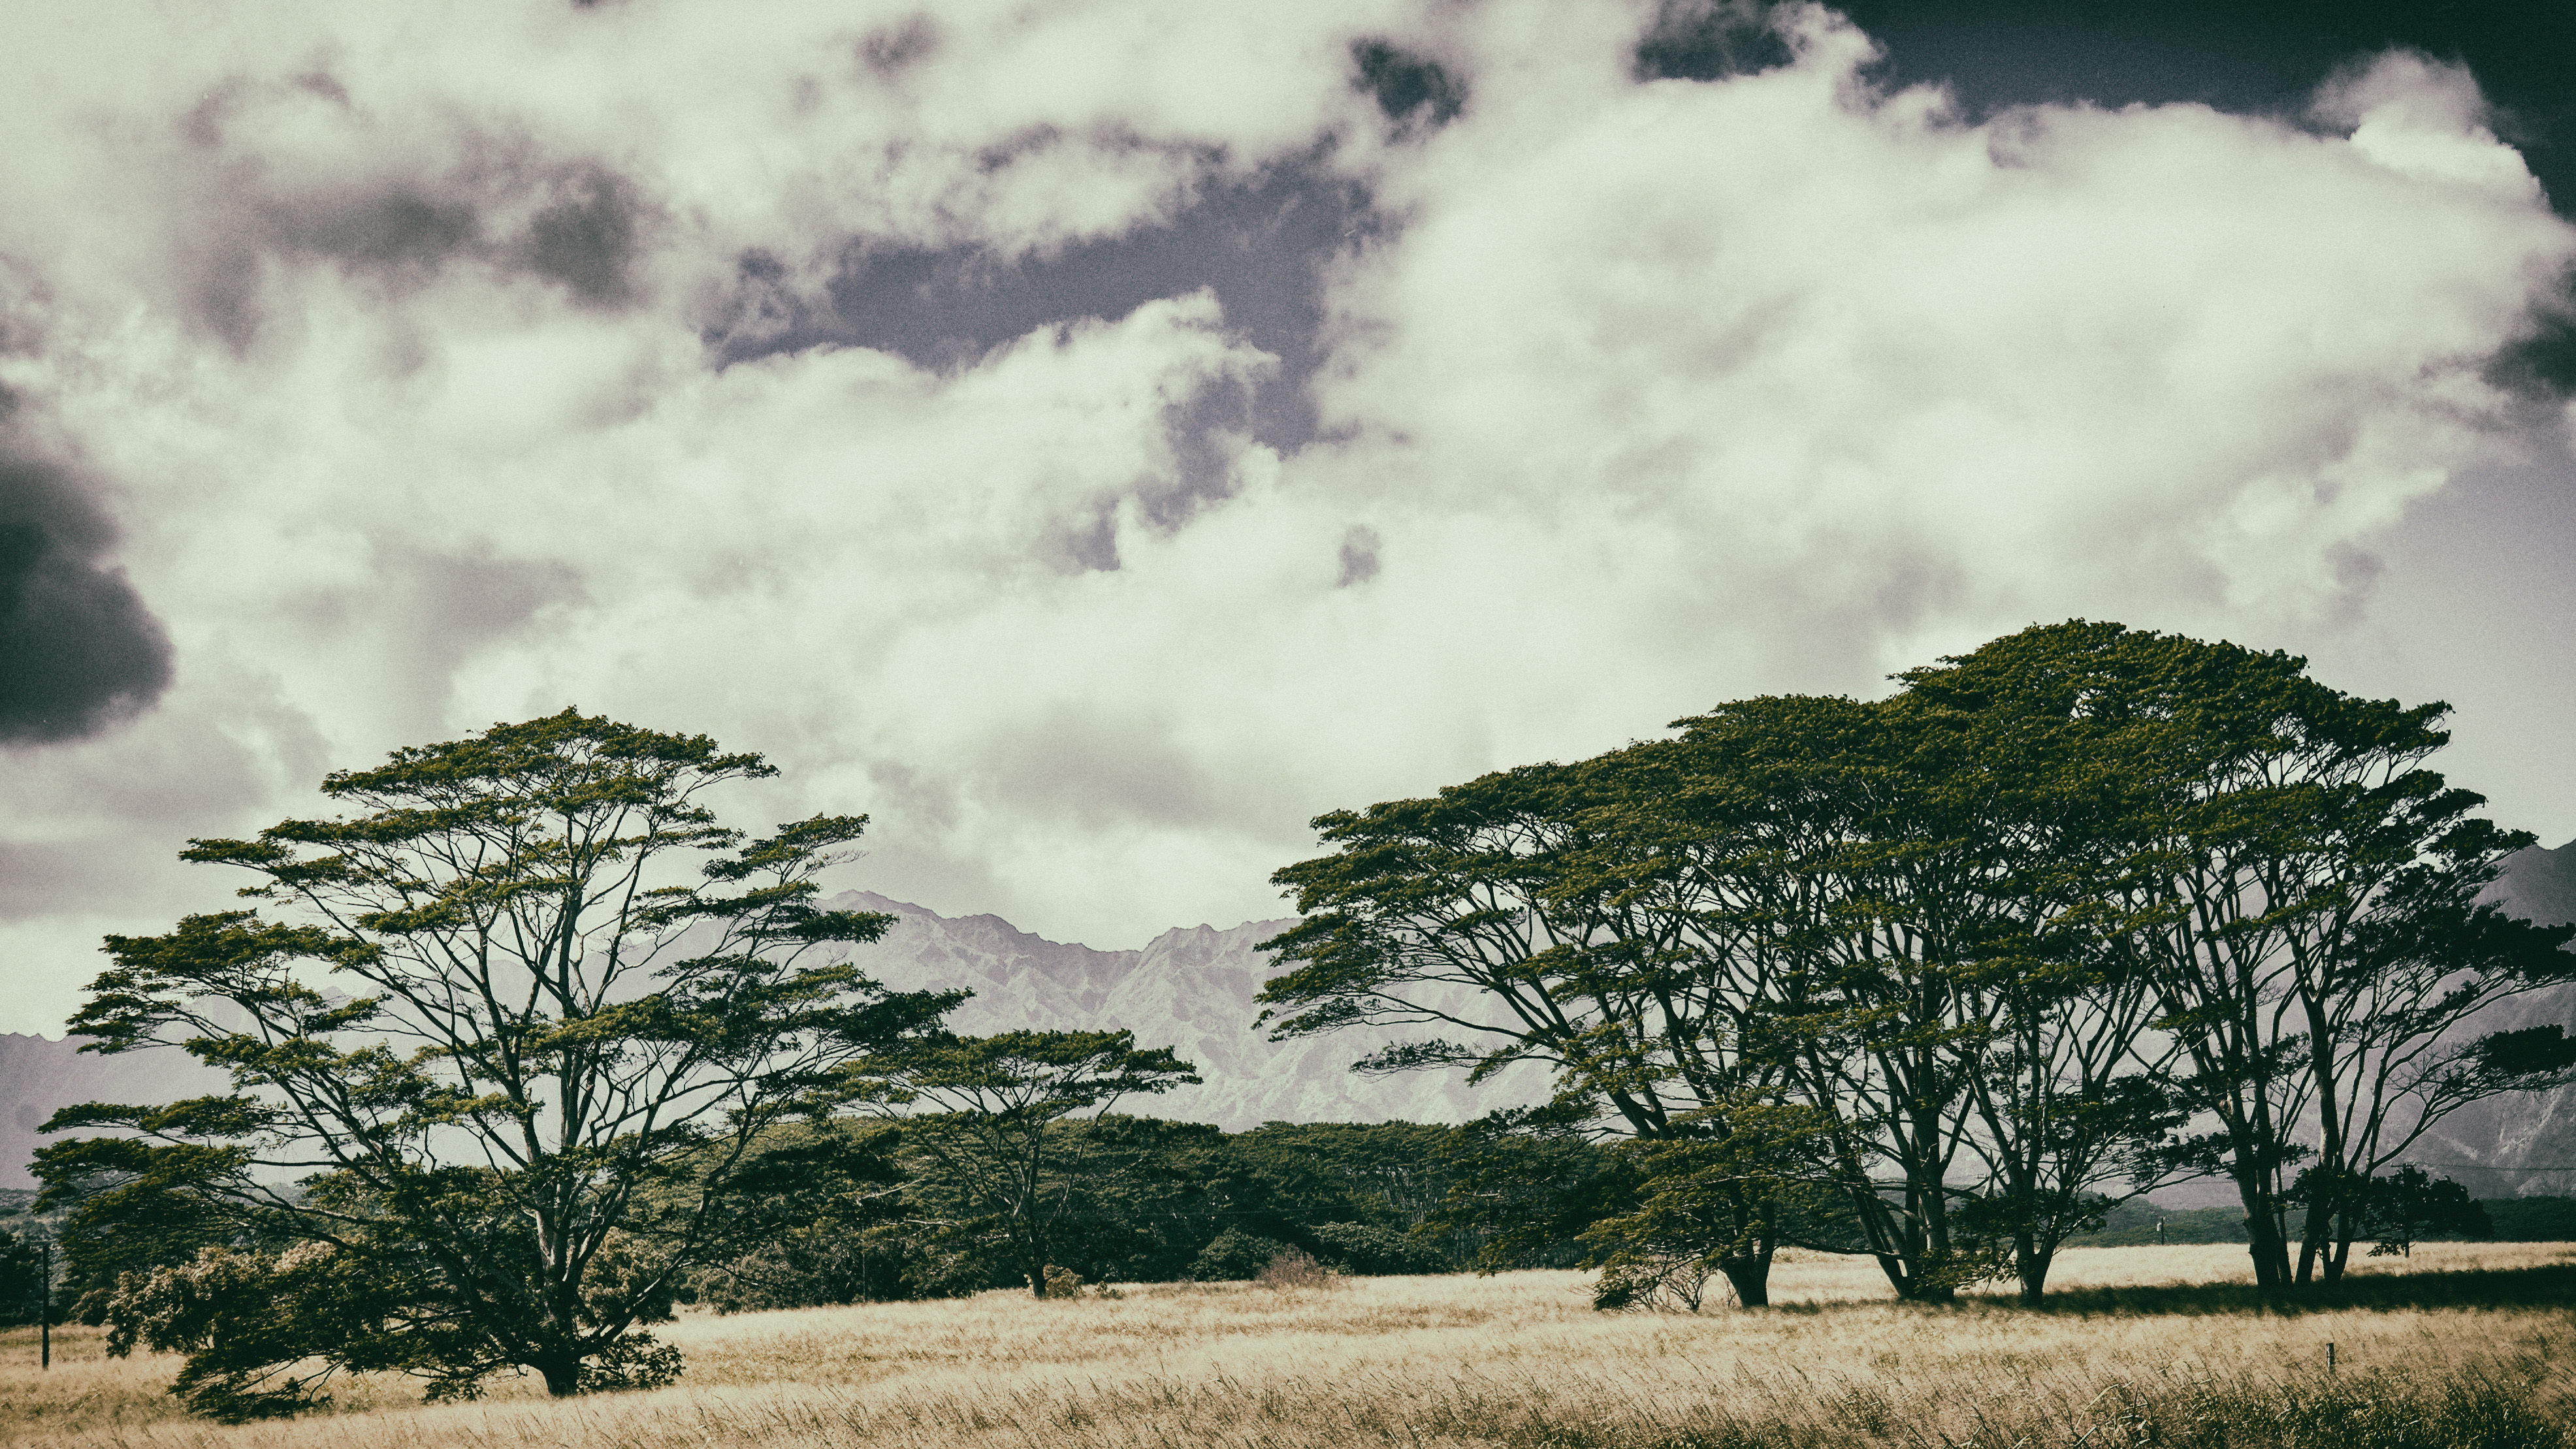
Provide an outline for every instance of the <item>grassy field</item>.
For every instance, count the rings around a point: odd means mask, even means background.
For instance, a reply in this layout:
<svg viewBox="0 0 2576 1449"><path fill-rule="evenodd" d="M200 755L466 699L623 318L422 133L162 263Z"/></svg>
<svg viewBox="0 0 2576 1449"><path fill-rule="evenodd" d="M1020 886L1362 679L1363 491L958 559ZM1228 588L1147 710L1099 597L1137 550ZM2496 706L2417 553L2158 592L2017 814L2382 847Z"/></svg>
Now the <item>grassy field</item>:
<svg viewBox="0 0 2576 1449"><path fill-rule="evenodd" d="M2033 1313L1985 1296L1943 1309L1896 1304L1867 1262L1791 1254L1776 1269L1773 1311L1602 1315L1589 1310L1585 1274L1354 1280L1332 1289L1282 1292L1241 1284L1132 1286L1120 1300L1036 1301L1011 1292L943 1302L684 1318L664 1331L688 1353L687 1378L670 1390L549 1403L531 1380L501 1382L482 1403L424 1408L408 1383L350 1383L329 1412L232 1430L182 1418L165 1392L174 1359L105 1360L99 1330L57 1330L55 1367L40 1375L32 1329L0 1334L0 1440L79 1449L402 1447L406 1449L677 1449L681 1446L1365 1446L1504 1445L1574 1449L1709 1449L1739 1445L2315 1445L2343 1449L2530 1449L2564 1443L2576 1415L2576 1244L2442 1245L2366 1265L2336 1302L2289 1313L2263 1311L2244 1281L2242 1248L2211 1246L2070 1250L2051 1284L2059 1304Z"/></svg>

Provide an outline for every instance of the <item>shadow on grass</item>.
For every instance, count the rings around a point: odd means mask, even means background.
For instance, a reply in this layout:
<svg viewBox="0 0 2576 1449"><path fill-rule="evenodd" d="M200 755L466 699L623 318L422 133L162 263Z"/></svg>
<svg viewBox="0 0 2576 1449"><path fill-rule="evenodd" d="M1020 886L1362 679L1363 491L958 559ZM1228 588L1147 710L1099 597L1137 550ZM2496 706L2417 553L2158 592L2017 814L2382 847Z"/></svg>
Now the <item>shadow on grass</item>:
<svg viewBox="0 0 2576 1449"><path fill-rule="evenodd" d="M2562 1307L2576 1302L2576 1264L2553 1264L2525 1268L2350 1275L2334 1283L2268 1292L2251 1283L2231 1282L2184 1285L2087 1287L2050 1291L2039 1309L2022 1309L2010 1296L1981 1294L1962 1297L1958 1306L2058 1314L2183 1315L2266 1313L2286 1315L2347 1309L2388 1310L2444 1308Z"/></svg>

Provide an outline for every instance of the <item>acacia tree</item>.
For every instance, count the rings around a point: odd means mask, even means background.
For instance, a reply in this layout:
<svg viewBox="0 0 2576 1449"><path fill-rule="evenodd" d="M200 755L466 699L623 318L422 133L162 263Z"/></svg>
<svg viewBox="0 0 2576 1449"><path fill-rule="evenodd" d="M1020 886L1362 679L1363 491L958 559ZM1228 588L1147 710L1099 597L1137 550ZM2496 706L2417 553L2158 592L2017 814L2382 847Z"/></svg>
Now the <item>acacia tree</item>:
<svg viewBox="0 0 2576 1449"><path fill-rule="evenodd" d="M1741 974L1762 970L1762 960L1707 952L1692 937L1706 910L1698 882L1682 868L1690 847L1724 827L1723 804L1698 818L1660 808L1682 784L1672 742L1654 742L1572 766L1527 766L1442 790L1437 796L1326 814L1313 823L1337 851L1275 873L1307 919L1264 945L1287 968L1260 993L1275 1040L1362 1025L1426 1027L1439 1034L1386 1047L1354 1068L1375 1072L1465 1066L1475 1082L1522 1061L1549 1067L1557 1089L1549 1118L1644 1142L1687 1136L1699 1150L1655 1161L1740 1164L1745 1171L1695 1183L1691 1261L1725 1274L1743 1306L1767 1304L1767 1270L1785 1227L1771 1199L1776 1177L1751 1149L1778 1145L1772 1127L1737 1141L1739 1120L1763 1111L1772 1061L1748 1051L1741 1008L1760 991Z"/></svg>
<svg viewBox="0 0 2576 1449"><path fill-rule="evenodd" d="M2152 979L2158 1017L2190 1066L2185 1100L2215 1123L2177 1156L2233 1177L2246 1211L2257 1282L2273 1288L2340 1273L2349 1241L2334 1238L2347 1203L2453 1109L2498 1093L2559 1084L2576 1068L2576 1049L2558 1028L2480 1036L2467 1028L2488 1004L2576 977L2576 960L2557 949L2576 930L2533 927L2475 902L2507 854L2531 841L2472 815L2482 798L2450 787L2423 762L2449 739L2438 726L2448 707L2356 699L2308 678L2301 658L2077 621L2025 630L1954 661L1920 685L1999 706L2049 710L2115 732L2118 748L2098 751L2098 769L2120 778L2116 886L2103 900L2120 922L2104 939ZM2307 1215L2294 1275L2287 1219L2298 1179Z"/></svg>
<svg viewBox="0 0 2576 1449"><path fill-rule="evenodd" d="M1951 926L1924 939L1947 939L1953 953L1944 970L1957 1029L1948 1038L1967 1125L1962 1151L1976 1163L1960 1213L1964 1227L2008 1252L2024 1303L2039 1303L2056 1248L2122 1199L2148 1191L2171 1170L2157 1152L2186 1119L2166 1081L2180 1053L2171 1036L2148 1029L2160 1009L2153 977L2125 946L2134 921L2122 902L2135 877L2127 827L2141 800L2155 795L2141 757L2152 743L2129 721L2074 711L2062 692L1982 689L1987 676L1948 661L1898 675L1906 689L1882 708L1905 723L1904 816L1933 823L1930 835L1951 840L1965 867L1910 897ZM2001 640L1978 653L1982 665L2013 656L2021 640Z"/></svg>
<svg viewBox="0 0 2576 1449"><path fill-rule="evenodd" d="M979 1038L937 1036L879 1056L870 1065L885 1081L874 1100L886 1111L903 1110L906 1142L937 1164L924 1186L944 1184L961 1196L968 1214L940 1225L955 1233L993 1232L1016 1273L1043 1299L1063 1231L1088 1191L1137 1168L1162 1139L1149 1130L1134 1135L1103 1131L1105 1114L1124 1096L1158 1094L1202 1079L1168 1047L1137 1050L1131 1031L1020 1031ZM1068 1133L1077 1124L1096 1130ZM1089 1123L1069 1120L1087 1112Z"/></svg>
<svg viewBox="0 0 2576 1449"><path fill-rule="evenodd" d="M764 1224L739 1191L832 1165L766 1151L766 1128L843 1104L864 1061L930 1029L963 993L892 993L817 948L876 940L892 917L818 909L816 879L866 818L816 815L754 840L720 824L700 797L717 785L775 774L759 756L567 711L452 742L397 750L383 767L328 775L322 791L357 814L280 823L251 840L195 840L182 858L249 870L261 909L189 917L167 936L107 938L113 960L70 1025L101 1053L173 1044L233 1074L233 1093L160 1107L90 1104L59 1112L45 1130L111 1126L123 1134L49 1146L38 1166L51 1186L140 1177L238 1225L240 1241L293 1241L283 1254L212 1246L190 1264L126 1277L108 1311L119 1349L141 1341L191 1352L176 1388L197 1408L232 1419L295 1410L339 1370L398 1369L427 1379L433 1397L467 1395L494 1370L536 1371L553 1395L668 1380L678 1357L642 1332L689 1268L735 1256Z"/></svg>

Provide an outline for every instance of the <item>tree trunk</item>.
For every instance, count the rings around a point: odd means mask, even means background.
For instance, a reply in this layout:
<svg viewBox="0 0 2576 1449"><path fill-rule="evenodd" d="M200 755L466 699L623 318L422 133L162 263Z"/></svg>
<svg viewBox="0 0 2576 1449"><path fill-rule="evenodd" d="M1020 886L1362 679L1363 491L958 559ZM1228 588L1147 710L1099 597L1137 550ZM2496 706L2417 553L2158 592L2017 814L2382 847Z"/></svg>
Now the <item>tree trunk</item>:
<svg viewBox="0 0 2576 1449"><path fill-rule="evenodd" d="M2323 1281L2330 1284L2338 1281L2345 1271L2352 1242L2358 1231L2358 1224L2346 1223L2329 1252L2325 1255L2323 1263ZM2411 1257L2411 1251L2406 1255Z"/></svg>
<svg viewBox="0 0 2576 1449"><path fill-rule="evenodd" d="M2291 1286L2288 1247L2277 1218L2269 1209L2258 1190L2241 1186L2241 1196L2247 1208L2248 1247L2259 1289L2278 1292Z"/></svg>
<svg viewBox="0 0 2576 1449"><path fill-rule="evenodd" d="M574 1350L566 1349L546 1352L535 1359L529 1366L536 1368L543 1378L549 1395L556 1398L570 1397L580 1392L580 1354Z"/></svg>
<svg viewBox="0 0 2576 1449"><path fill-rule="evenodd" d="M1739 1306L1746 1308L1768 1307L1767 1279L1771 1258L1771 1251L1767 1247L1757 1253L1722 1259L1719 1265L1734 1292Z"/></svg>
<svg viewBox="0 0 2576 1449"><path fill-rule="evenodd" d="M2017 1274L2020 1284L2020 1303L2026 1307L2037 1307L2042 1304L2046 1278L2052 1263L2053 1250L2041 1250L2034 1234L2025 1230L2017 1236L2015 1248Z"/></svg>

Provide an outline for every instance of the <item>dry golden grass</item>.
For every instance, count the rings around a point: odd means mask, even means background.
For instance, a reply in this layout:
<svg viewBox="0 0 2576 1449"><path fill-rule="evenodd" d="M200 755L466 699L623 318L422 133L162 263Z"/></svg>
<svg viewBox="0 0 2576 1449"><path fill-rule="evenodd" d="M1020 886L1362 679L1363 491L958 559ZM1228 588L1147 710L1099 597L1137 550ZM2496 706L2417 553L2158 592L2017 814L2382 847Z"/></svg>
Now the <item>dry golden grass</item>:
<svg viewBox="0 0 2576 1449"><path fill-rule="evenodd" d="M407 1382L348 1384L331 1410L289 1422L228 1428L185 1419L165 1391L174 1359L105 1360L98 1330L57 1330L55 1368L39 1375L32 1329L0 1334L0 1437L76 1449L520 1448L655 1449L718 1445L1092 1446L1623 1445L1751 1443L2099 1443L2120 1383L2151 1394L2217 1384L2254 1397L2322 1382L2326 1343L2336 1344L2343 1385L2489 1375L2537 1385L2535 1403L2556 1419L2576 1400L2576 1306L2546 1300L2503 1306L2407 1306L2418 1283L2381 1282L2383 1274L2576 1265L2576 1245L2428 1245L2415 1258L2358 1265L2391 1305L2293 1312L2228 1311L2230 1289L2206 1293L2208 1312L2166 1285L2243 1282L2241 1247L2070 1250L2055 1274L2067 1306L2033 1314L1985 1296L1945 1309L1895 1303L1868 1262L1789 1253L1775 1270L1776 1311L1602 1315L1589 1310L1586 1274L1358 1280L1330 1293L1187 1284L1129 1287L1121 1300L1040 1301L1000 1291L968 1300L684 1318L663 1333L687 1352L687 1378L670 1390L549 1403L531 1381L502 1381L484 1402L424 1408ZM1745 1424L1775 1426L1782 1439L1726 1438Z"/></svg>

